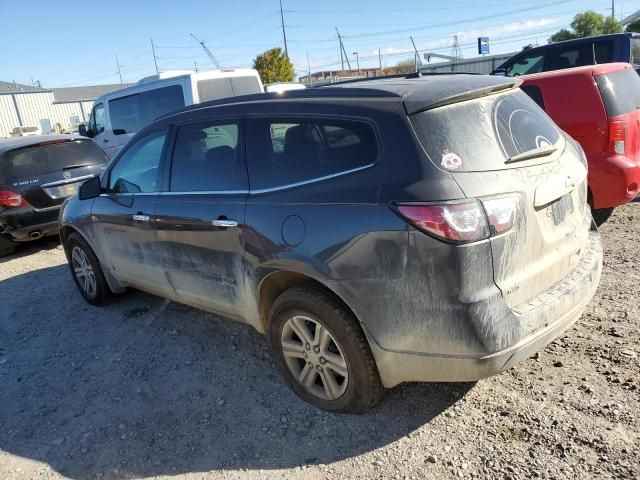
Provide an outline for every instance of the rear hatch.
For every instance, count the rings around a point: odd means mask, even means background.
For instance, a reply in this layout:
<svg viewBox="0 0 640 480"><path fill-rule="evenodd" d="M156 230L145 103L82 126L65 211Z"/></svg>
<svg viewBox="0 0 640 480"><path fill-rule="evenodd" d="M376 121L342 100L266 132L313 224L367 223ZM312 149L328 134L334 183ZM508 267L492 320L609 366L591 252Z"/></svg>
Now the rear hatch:
<svg viewBox="0 0 640 480"><path fill-rule="evenodd" d="M71 139L47 141L38 144L9 151L0 156L0 190L14 192L21 195L22 199L35 208L42 209L59 206L67 197L75 194L80 184L86 179L101 172L107 161L106 154L90 139Z"/></svg>
<svg viewBox="0 0 640 480"><path fill-rule="evenodd" d="M513 196L516 207L513 227L504 233L491 235L490 239L493 258L494 279L508 305L514 307L527 302L563 279L575 268L588 245L591 216L586 203L586 162L578 148L528 96L518 89L443 106L411 115L411 121L429 159L439 168L449 171L466 196L481 199L486 210L488 200Z"/></svg>
<svg viewBox="0 0 640 480"><path fill-rule="evenodd" d="M636 162L640 162L640 77L631 67L620 70L595 76L596 83L601 94L608 118L608 145L604 146L603 151L608 151L613 154L625 155Z"/></svg>

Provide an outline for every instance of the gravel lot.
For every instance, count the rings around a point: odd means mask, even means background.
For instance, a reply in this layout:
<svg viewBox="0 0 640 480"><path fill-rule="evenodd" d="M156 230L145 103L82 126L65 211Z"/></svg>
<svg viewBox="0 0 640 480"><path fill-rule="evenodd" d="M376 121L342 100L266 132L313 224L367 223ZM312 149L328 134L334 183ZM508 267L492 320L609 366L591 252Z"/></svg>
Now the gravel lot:
<svg viewBox="0 0 640 480"><path fill-rule="evenodd" d="M87 306L74 287L60 246L48 239L0 261L0 478L198 478L302 478L306 479L363 478L640 478L640 327L638 252L640 233L640 203L620 208L601 230L605 247L605 270L597 295L575 327L535 357L494 378L471 384L406 384L389 392L381 404L367 415L353 416L324 413L299 401L279 377L265 341L249 327L138 292L129 292L104 309Z"/></svg>

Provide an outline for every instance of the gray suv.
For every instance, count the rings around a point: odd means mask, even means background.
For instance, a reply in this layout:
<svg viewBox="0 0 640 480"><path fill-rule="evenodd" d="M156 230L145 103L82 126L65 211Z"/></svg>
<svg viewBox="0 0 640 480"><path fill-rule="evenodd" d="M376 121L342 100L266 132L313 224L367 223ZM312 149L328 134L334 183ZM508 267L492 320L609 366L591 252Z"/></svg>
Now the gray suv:
<svg viewBox="0 0 640 480"><path fill-rule="evenodd" d="M66 201L60 215L61 235L73 278L85 300L96 305L131 287L247 323L267 336L285 379L301 398L325 410L359 412L376 405L385 389L408 381L473 381L501 372L536 352L573 324L592 297L600 278L603 251L586 202L586 162L580 147L560 130L518 86L518 80L488 76L438 75L416 78L390 78L275 94L259 94L192 106L167 115L140 131L98 177L84 183L77 198Z"/></svg>

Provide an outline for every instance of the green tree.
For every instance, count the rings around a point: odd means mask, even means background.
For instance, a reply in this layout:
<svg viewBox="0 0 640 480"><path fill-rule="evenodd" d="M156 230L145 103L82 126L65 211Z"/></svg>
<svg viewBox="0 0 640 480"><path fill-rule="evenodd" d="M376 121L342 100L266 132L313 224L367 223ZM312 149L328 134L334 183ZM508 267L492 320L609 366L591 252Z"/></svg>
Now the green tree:
<svg viewBox="0 0 640 480"><path fill-rule="evenodd" d="M549 42L554 42L598 35L622 32L623 30L621 25L618 21L611 17L606 17L596 12L590 10L576 15L571 23L571 30L566 29L562 29L549 38Z"/></svg>
<svg viewBox="0 0 640 480"><path fill-rule="evenodd" d="M281 48L274 48L259 55L254 59L253 66L259 73L263 83L267 84L277 82L289 82L294 80L295 74L293 65Z"/></svg>
<svg viewBox="0 0 640 480"><path fill-rule="evenodd" d="M625 29L626 32L640 32L640 17L627 25Z"/></svg>

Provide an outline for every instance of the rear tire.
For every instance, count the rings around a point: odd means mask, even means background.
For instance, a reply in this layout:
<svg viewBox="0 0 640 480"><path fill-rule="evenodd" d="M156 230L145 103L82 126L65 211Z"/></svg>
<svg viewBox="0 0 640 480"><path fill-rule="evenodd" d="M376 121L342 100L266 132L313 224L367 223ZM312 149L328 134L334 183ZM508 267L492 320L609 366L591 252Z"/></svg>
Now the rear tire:
<svg viewBox="0 0 640 480"><path fill-rule="evenodd" d="M320 287L307 285L290 288L277 298L271 310L269 321L269 340L282 374L296 394L305 401L324 410L339 412L361 413L375 406L383 396L384 392L375 361L366 338L356 319L335 297Z"/></svg>
<svg viewBox="0 0 640 480"><path fill-rule="evenodd" d="M0 236L0 257L11 255L13 253L14 253L16 247L16 243L2 236Z"/></svg>
<svg viewBox="0 0 640 480"><path fill-rule="evenodd" d="M592 216L597 226L600 226L606 222L612 215L614 211L613 207L608 208L596 209L592 210Z"/></svg>
<svg viewBox="0 0 640 480"><path fill-rule="evenodd" d="M113 295L106 281L103 271L97 258L92 250L86 242L77 233L72 233L67 238L64 245L67 254L68 262L73 279L78 289L87 302L97 306L106 304L110 300Z"/></svg>

